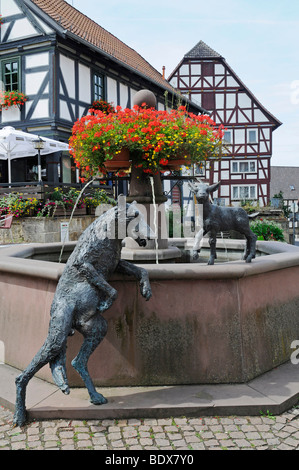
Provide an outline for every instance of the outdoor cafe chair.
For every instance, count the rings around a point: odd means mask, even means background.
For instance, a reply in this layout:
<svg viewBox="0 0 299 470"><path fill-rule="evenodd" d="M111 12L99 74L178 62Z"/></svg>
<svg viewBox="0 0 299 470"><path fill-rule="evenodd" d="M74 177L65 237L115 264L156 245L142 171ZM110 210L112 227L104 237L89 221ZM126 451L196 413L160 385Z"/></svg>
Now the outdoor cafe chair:
<svg viewBox="0 0 299 470"><path fill-rule="evenodd" d="M13 215L11 214L6 215L0 216L0 229L9 230L12 241L14 243L11 227L12 225Z"/></svg>

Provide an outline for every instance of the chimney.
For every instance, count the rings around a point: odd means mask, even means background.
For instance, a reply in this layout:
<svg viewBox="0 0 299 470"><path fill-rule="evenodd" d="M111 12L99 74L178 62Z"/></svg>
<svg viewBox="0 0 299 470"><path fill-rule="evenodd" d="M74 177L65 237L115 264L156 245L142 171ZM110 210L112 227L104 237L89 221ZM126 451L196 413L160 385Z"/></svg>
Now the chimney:
<svg viewBox="0 0 299 470"><path fill-rule="evenodd" d="M163 66L162 69L162 74L164 80L165 78L165 66Z"/></svg>

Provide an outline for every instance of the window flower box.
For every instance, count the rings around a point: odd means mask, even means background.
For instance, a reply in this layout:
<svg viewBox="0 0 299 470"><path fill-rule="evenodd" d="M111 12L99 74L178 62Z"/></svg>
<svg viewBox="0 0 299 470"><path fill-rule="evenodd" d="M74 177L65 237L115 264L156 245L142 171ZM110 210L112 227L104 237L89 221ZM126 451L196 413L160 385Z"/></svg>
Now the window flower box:
<svg viewBox="0 0 299 470"><path fill-rule="evenodd" d="M0 104L1 108L6 109L7 109L14 106L18 106L19 108L24 105L28 98L25 94L18 91L6 91L4 92L0 92Z"/></svg>

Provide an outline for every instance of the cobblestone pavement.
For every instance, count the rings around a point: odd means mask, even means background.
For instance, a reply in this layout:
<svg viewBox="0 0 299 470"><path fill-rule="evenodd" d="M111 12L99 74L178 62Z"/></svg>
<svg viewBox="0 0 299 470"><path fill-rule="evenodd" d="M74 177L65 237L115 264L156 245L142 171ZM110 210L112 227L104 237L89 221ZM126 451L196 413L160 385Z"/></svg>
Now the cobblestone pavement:
<svg viewBox="0 0 299 470"><path fill-rule="evenodd" d="M0 450L106 450L110 451L131 450L164 451L223 450L299 450L299 409L294 408L279 416L262 415L257 417L244 416L189 418L182 417L178 418L162 419L99 420L77 421L57 420L33 422L22 428L12 426L13 413L0 406Z"/></svg>

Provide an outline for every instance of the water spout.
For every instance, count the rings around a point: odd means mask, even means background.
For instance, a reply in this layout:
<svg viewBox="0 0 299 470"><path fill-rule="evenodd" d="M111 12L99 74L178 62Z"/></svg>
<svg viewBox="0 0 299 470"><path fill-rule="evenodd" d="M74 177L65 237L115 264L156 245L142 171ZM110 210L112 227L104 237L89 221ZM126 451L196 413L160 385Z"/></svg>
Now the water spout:
<svg viewBox="0 0 299 470"><path fill-rule="evenodd" d="M221 233L221 237L223 242L224 247L227 261L229 261L227 248L226 245L225 240L224 242L224 237L223 232L219 232Z"/></svg>
<svg viewBox="0 0 299 470"><path fill-rule="evenodd" d="M74 205L72 212L70 216L69 223L70 224L73 218L74 213L77 206L81 197L85 190L90 184L94 182L95 178L94 178L88 182L82 189L79 194ZM65 245L66 239L66 238L68 231L66 231L64 236L63 243L60 254L59 259L59 264L61 261Z"/></svg>
<svg viewBox="0 0 299 470"><path fill-rule="evenodd" d="M155 241L156 259L156 264L159 264L158 249L158 239L157 220L157 207L155 199L154 182L154 178L150 176L150 180L152 191L153 198L154 214L154 221L155 237Z"/></svg>

